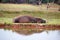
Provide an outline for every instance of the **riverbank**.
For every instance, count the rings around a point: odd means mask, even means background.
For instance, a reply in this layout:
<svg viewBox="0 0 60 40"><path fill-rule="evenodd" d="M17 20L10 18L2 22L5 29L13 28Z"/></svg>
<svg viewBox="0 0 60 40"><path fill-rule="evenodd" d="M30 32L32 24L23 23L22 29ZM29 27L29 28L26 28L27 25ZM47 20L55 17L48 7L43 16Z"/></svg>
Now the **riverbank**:
<svg viewBox="0 0 60 40"><path fill-rule="evenodd" d="M50 30L60 30L60 25L56 25L48 24L50 25L43 24L39 24L35 23L37 24L33 23L29 24L31 23L26 24L28 23L22 24L23 23L19 24L0 24L0 29L9 30L13 30L11 31L16 32L20 34L29 35L35 33L39 33L45 31L49 32L47 31Z"/></svg>
<svg viewBox="0 0 60 40"><path fill-rule="evenodd" d="M25 4L7 4L9 3L6 4L0 3L0 23L8 23L6 24L11 23L9 24L13 23L14 19L15 18L19 16L30 16L34 17L41 18L47 21L45 24L58 24L56 25L60 24L60 11L58 11L58 9L60 6L60 5L54 4L55 5L51 5L51 6L47 11L47 6L46 8L47 5L46 4L42 4L42 7L41 5L37 5Z"/></svg>
<svg viewBox="0 0 60 40"><path fill-rule="evenodd" d="M7 27L7 28L11 27L15 29L16 27L16 29L18 28L22 28L26 29L24 28L29 29L36 29L34 28L39 29L49 29L47 30L52 29L52 30L56 29L60 29L60 25L54 25L50 24L46 25L48 24L44 24L32 23L22 23L18 24L14 23L15 24L0 24L0 28L1 28L5 27L3 28Z"/></svg>
<svg viewBox="0 0 60 40"><path fill-rule="evenodd" d="M0 11L0 23L13 23L14 18L18 17L19 16L30 16L34 17L41 18L47 21L46 25L47 24L60 24L60 12L49 12L37 11L19 11L21 12L13 11L15 12L7 11Z"/></svg>

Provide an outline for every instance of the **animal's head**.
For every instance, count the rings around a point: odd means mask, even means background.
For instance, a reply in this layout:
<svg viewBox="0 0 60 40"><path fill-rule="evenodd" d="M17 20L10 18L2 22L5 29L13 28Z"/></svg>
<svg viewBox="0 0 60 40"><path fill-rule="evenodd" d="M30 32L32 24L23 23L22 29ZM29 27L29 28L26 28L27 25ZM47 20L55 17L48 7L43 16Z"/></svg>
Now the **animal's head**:
<svg viewBox="0 0 60 40"><path fill-rule="evenodd" d="M46 23L46 21L42 19L41 22L42 23Z"/></svg>
<svg viewBox="0 0 60 40"><path fill-rule="evenodd" d="M37 23L46 23L46 20L44 20L40 18L36 18Z"/></svg>

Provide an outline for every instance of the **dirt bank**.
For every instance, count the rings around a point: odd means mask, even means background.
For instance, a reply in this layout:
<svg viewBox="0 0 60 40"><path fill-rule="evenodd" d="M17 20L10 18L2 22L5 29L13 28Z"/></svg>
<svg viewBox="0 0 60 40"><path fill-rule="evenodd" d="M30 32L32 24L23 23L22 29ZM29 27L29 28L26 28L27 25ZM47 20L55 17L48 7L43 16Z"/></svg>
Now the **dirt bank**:
<svg viewBox="0 0 60 40"><path fill-rule="evenodd" d="M20 34L29 35L34 33L38 33L48 30L60 30L60 25L50 25L52 24L48 25L46 25L42 24L44 25L40 24L0 24L0 29L8 30L12 30L12 31L17 33Z"/></svg>
<svg viewBox="0 0 60 40"><path fill-rule="evenodd" d="M56 25L48 24L50 25L40 24L35 24L31 23L33 24L0 24L0 28L4 28L2 27L6 28L4 27L10 28L11 28L11 27L15 29L16 27L16 29L19 28L31 29L36 29L34 28L39 29L60 29L60 25Z"/></svg>

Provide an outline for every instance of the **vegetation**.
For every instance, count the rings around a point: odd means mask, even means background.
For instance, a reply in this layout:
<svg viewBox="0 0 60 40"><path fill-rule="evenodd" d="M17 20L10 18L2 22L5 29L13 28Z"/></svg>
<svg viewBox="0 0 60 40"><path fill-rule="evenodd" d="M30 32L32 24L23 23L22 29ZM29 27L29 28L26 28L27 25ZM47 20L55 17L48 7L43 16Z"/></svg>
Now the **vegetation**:
<svg viewBox="0 0 60 40"><path fill-rule="evenodd" d="M20 16L27 15L37 17L44 19L47 21L47 24L60 24L60 20L59 22L60 18L60 12L47 12L37 11L39 12L32 11L34 12L30 11L27 11L15 12L4 11L0 11L0 15L1 13L0 18L0 22L12 23L14 22L12 22L15 17Z"/></svg>
<svg viewBox="0 0 60 40"><path fill-rule="evenodd" d="M13 19L18 16L22 16L25 15L37 17L41 18L46 20L48 22L45 24L60 24L60 12L58 10L59 5L53 4L55 5L51 5L53 6L47 10L46 7L45 3L44 5L43 3L42 6L38 5L40 6L34 5L22 4L0 4L0 23L6 23L4 22L9 23L13 23ZM53 8L53 9L52 10L52 8Z"/></svg>
<svg viewBox="0 0 60 40"><path fill-rule="evenodd" d="M19 5L18 4L0 4L0 30L2 27L4 30L11 30L17 32L17 33L28 34L30 33L31 34L31 33L36 33L36 32L38 33L38 32L41 32L45 30L50 30L52 29L55 30L55 29L59 29L60 28L60 11L58 11L58 8L59 6L57 5L55 5L50 8L48 10L46 8L47 5L44 4L42 4L42 6L39 5L38 7L37 5L19 4ZM27 25L24 25L23 23L22 24L14 24L13 21L15 17L17 17L17 16L24 16L24 15L33 16L33 17L38 17L43 19L47 21L47 23L46 24L54 24L54 25L41 25L38 22L35 26L35 23L33 25L30 25L29 23L28 24ZM2 23L4 23L2 24ZM59 24L57 25L57 24ZM52 9L53 8L53 9ZM28 24L29 24L29 25ZM38 24L38 25L37 24ZM55 25L56 24L56 25ZM40 28L40 29L39 29Z"/></svg>

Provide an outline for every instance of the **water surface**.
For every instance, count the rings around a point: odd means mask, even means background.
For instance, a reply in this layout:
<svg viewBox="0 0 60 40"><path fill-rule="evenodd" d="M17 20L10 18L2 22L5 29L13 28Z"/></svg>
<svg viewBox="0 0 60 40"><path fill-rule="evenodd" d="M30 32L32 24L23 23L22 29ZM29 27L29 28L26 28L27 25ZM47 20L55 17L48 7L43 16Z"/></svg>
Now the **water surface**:
<svg viewBox="0 0 60 40"><path fill-rule="evenodd" d="M20 34L16 32L11 31L13 30L8 30L0 29L0 40L60 40L60 30L56 30L52 31L53 30L49 31L44 31L40 33L35 33L30 35L26 35Z"/></svg>

